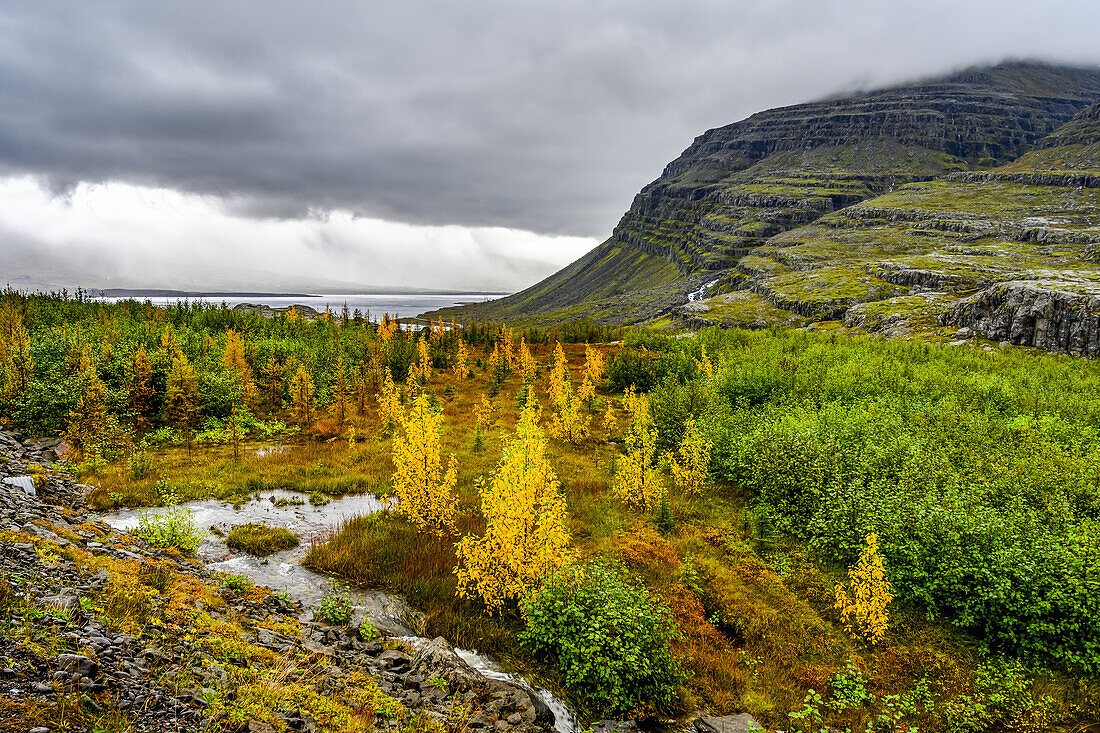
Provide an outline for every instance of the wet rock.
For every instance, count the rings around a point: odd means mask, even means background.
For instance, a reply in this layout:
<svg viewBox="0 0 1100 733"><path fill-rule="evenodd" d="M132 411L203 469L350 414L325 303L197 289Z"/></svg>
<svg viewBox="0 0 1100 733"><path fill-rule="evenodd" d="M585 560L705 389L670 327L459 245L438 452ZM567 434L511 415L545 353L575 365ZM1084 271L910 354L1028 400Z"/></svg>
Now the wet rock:
<svg viewBox="0 0 1100 733"><path fill-rule="evenodd" d="M391 671L401 671L409 669L413 661L412 657L398 650L391 649L385 651L377 657L377 663L383 669Z"/></svg>
<svg viewBox="0 0 1100 733"><path fill-rule="evenodd" d="M736 715L717 717L701 717L695 720L693 724L694 730L698 733L748 733L761 732L766 729L757 722L751 714L744 713Z"/></svg>
<svg viewBox="0 0 1100 733"><path fill-rule="evenodd" d="M621 721L603 720L592 726L593 733L635 733L638 729L637 721Z"/></svg>

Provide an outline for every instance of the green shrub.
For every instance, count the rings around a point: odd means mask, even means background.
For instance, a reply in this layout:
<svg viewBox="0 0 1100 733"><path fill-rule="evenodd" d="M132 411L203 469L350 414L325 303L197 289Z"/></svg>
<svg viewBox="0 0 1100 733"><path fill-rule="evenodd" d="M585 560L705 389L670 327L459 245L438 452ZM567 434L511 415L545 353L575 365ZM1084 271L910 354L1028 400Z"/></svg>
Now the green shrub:
<svg viewBox="0 0 1100 733"><path fill-rule="evenodd" d="M273 527L259 523L249 523L233 527L226 540L228 546L256 556L265 556L279 551L296 547L299 543L298 537L286 527Z"/></svg>
<svg viewBox="0 0 1100 733"><path fill-rule="evenodd" d="M671 654L670 643L678 632L669 610L622 567L606 561L595 561L582 568L568 569L553 576L524 606L528 627L519 636L521 642L533 655L551 660L561 671L564 683L593 714L603 717L625 715L646 710L664 710L672 705L677 685L686 678L681 665Z"/></svg>
<svg viewBox="0 0 1100 733"><path fill-rule="evenodd" d="M186 553L194 553L201 542L202 535L195 526L193 514L189 509L181 506L172 506L159 513L143 512L133 533L153 546L163 548L174 547Z"/></svg>
<svg viewBox="0 0 1100 733"><path fill-rule="evenodd" d="M803 540L820 559L850 566L868 532L877 534L899 602L978 635L988 648L1012 653L1030 661L1095 673L1100 667L1100 527L1098 522L1100 461L1100 371L1092 363L1034 354L983 354L919 344L821 337L799 332L762 333L723 332L706 335L723 366L709 383L721 399L711 400L698 422L714 446L712 464L715 474L744 490L759 511L773 516L776 529Z"/></svg>
<svg viewBox="0 0 1100 733"><path fill-rule="evenodd" d="M219 575L219 585L223 587L238 593L246 591L253 586L252 581L242 574L225 573Z"/></svg>
<svg viewBox="0 0 1100 733"><path fill-rule="evenodd" d="M333 624L344 626L351 622L353 614L352 610L353 606L350 589L345 585L339 582L333 582L323 595L315 611L319 617Z"/></svg>

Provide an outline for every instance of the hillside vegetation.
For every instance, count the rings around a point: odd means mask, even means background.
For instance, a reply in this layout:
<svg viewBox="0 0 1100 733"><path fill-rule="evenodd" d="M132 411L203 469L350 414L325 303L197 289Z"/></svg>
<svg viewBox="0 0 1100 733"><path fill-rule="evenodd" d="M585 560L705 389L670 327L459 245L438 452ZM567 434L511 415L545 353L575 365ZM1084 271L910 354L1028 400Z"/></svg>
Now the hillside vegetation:
<svg viewBox="0 0 1100 733"><path fill-rule="evenodd" d="M645 330L512 331L502 326L434 327L418 333L337 314L312 321L281 315L273 319L192 305L166 309L7 293L2 304L5 419L33 432L67 434L76 450L49 471L74 474L95 487L88 500L101 508L215 496L233 500L273 487L319 495L365 492L400 498L391 510L349 520L337 534L312 546L306 562L349 582L401 594L424 613L427 633L491 654L567 696L587 720L749 712L769 730L1036 731L1087 723L1100 717L1100 435L1100 368L1091 362L1015 348L993 351L792 330L707 330L680 340ZM197 396L191 412L178 406L191 387L182 364L190 364ZM250 441L282 442L284 453L258 455ZM469 711L445 724L458 731L485 714ZM236 715L232 696L222 695L212 709ZM82 432L92 423L107 427L99 441ZM28 643L0 625L13 646Z"/></svg>

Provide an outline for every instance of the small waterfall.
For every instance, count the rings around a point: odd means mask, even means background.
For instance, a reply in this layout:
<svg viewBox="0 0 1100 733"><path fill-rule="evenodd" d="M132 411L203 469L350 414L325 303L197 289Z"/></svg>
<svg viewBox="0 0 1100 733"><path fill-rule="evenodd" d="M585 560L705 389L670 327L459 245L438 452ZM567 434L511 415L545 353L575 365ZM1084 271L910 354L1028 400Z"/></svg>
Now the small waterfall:
<svg viewBox="0 0 1100 733"><path fill-rule="evenodd" d="M708 289L719 282L720 278L714 278L714 279L706 283L696 290L688 293L687 297L689 302L696 302L702 299Z"/></svg>

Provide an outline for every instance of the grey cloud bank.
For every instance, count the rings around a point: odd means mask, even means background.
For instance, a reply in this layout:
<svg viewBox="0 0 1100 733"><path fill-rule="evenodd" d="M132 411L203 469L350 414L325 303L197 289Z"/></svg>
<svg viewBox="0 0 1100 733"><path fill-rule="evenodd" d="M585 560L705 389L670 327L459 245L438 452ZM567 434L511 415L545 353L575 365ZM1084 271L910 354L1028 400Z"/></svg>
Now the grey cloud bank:
<svg viewBox="0 0 1100 733"><path fill-rule="evenodd" d="M265 222L275 218L302 223L333 216L420 225L492 228L597 239L606 237L636 191L703 131L764 109L1009 57L1033 57L1077 63L1099 63L1100 5L1093 2L755 2L418 2L118 2L74 3L37 0L0 5L0 174L37 177L55 192L69 192L82 183L110 182L219 198L227 222L257 222L254 232L241 225L222 246L255 253ZM386 243L357 231L340 237L313 229L298 244L324 258L322 267L346 268L347 259L385 251ZM527 267L524 245L500 245L494 255L516 258L510 287L518 287L567 262L575 242ZM134 250L71 233L69 244L123 262ZM0 248L52 252L36 233L17 226L22 235L0 238ZM479 259L455 278L470 283L486 266ZM176 263L164 244L157 252L158 263Z"/></svg>

